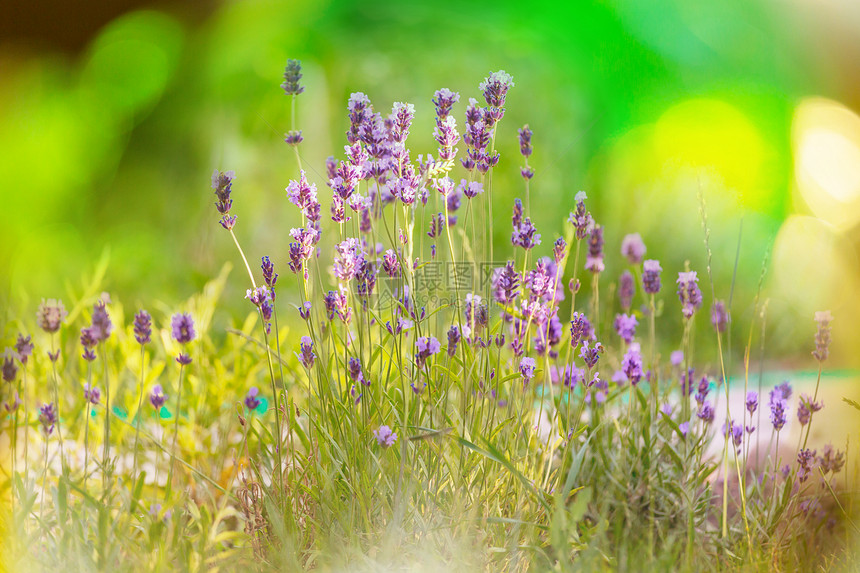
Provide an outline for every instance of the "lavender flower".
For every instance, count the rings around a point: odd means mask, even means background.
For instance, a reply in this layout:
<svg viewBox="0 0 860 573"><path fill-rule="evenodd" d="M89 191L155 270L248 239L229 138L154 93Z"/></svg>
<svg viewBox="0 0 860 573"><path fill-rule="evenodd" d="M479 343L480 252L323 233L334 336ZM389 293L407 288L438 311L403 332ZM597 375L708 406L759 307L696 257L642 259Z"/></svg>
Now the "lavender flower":
<svg viewBox="0 0 860 573"><path fill-rule="evenodd" d="M644 292L648 294L655 294L659 293L661 286L660 273L662 269L658 260L646 260L643 264L643 275L642 279Z"/></svg>
<svg viewBox="0 0 860 573"><path fill-rule="evenodd" d="M292 95L294 96L303 93L304 89L299 83L302 77L301 68L301 64L299 60L289 59L287 62L284 73L284 82L280 85L284 90L286 95Z"/></svg>
<svg viewBox="0 0 860 573"><path fill-rule="evenodd" d="M57 413L53 403L47 403L39 407L39 420L46 435L46 436L50 436L58 420L57 417Z"/></svg>
<svg viewBox="0 0 860 573"><path fill-rule="evenodd" d="M302 336L300 344L300 354L298 354L299 360L305 368L309 369L313 367L315 356L313 349L314 344L312 339L308 336Z"/></svg>
<svg viewBox="0 0 860 573"><path fill-rule="evenodd" d="M515 86L511 75L502 70L491 73L479 86L488 105L495 108L501 108L504 106L507 93L510 88Z"/></svg>
<svg viewBox="0 0 860 573"><path fill-rule="evenodd" d="M37 311L37 325L45 331L50 334L57 332L68 314L61 300L57 299L43 299Z"/></svg>
<svg viewBox="0 0 860 573"><path fill-rule="evenodd" d="M133 327L135 338L139 344L143 345L147 344L151 341L152 325L152 320L150 314L144 310L140 310L135 316L133 324Z"/></svg>
<svg viewBox="0 0 860 573"><path fill-rule="evenodd" d="M392 126L391 137L395 142L402 143L406 140L414 115L414 107L412 104L400 102L394 102L391 115L389 116Z"/></svg>
<svg viewBox="0 0 860 573"><path fill-rule="evenodd" d="M723 433L727 440L730 437L735 447L738 447L742 444L744 429L742 425L732 421L730 427L725 423L723 427Z"/></svg>
<svg viewBox="0 0 860 573"><path fill-rule="evenodd" d="M758 405L758 399L759 397L757 391L749 391L746 396L745 404L746 408L750 415L754 414L757 409Z"/></svg>
<svg viewBox="0 0 860 573"><path fill-rule="evenodd" d="M441 348L439 341L435 337L429 336L422 337L419 337L416 341L417 354L415 355L416 359L416 364L419 369L423 368L427 359L431 356L437 354Z"/></svg>
<svg viewBox="0 0 860 573"><path fill-rule="evenodd" d="M225 230L232 230L235 224L237 217L229 214L232 204L231 194L232 188L232 182L235 177L234 171L230 171L222 172L216 169L213 173L211 180L213 189L217 200L215 204L217 210L222 216L219 222Z"/></svg>
<svg viewBox="0 0 860 573"><path fill-rule="evenodd" d="M815 461L816 451L808 449L803 449L799 451L797 456L798 468L797 476L800 483L805 482L808 478L809 474L812 472Z"/></svg>
<svg viewBox="0 0 860 573"><path fill-rule="evenodd" d="M633 275L626 269L619 277L618 294L621 307L623 310L628 311L632 305L632 301L636 291L635 283Z"/></svg>
<svg viewBox="0 0 860 573"><path fill-rule="evenodd" d="M673 366L680 366L684 359L684 354L682 350L674 350L670 355L670 361Z"/></svg>
<svg viewBox="0 0 860 573"><path fill-rule="evenodd" d="M363 374L361 362L358 358L352 357L348 359L347 368L347 374L351 380L362 384L366 386L370 386L370 381L365 378Z"/></svg>
<svg viewBox="0 0 860 573"><path fill-rule="evenodd" d="M711 322L714 328L719 332L725 332L728 322L728 312L725 301L721 300L716 300L713 305L711 312Z"/></svg>
<svg viewBox="0 0 860 573"><path fill-rule="evenodd" d="M527 124L518 130L521 154L526 158L531 155L533 150L532 147L531 140L533 133Z"/></svg>
<svg viewBox="0 0 860 573"><path fill-rule="evenodd" d="M591 336L592 330L592 325L584 313L574 312L573 319L570 324L571 342L571 347L575 348L582 342Z"/></svg>
<svg viewBox="0 0 860 573"><path fill-rule="evenodd" d="M168 397L164 394L161 384L155 384L152 389L149 398L150 403L157 412L161 409L166 402Z"/></svg>
<svg viewBox="0 0 860 573"><path fill-rule="evenodd" d="M317 198L317 193L315 184L309 184L306 177L304 170L300 171L300 178L298 182L291 180L285 190L287 191L289 201L300 209L302 213L309 221L314 222L320 221L320 204Z"/></svg>
<svg viewBox="0 0 860 573"><path fill-rule="evenodd" d="M462 179L459 186L463 193L467 198L472 199L484 191L482 183L478 181L467 182L465 179Z"/></svg>
<svg viewBox="0 0 860 573"><path fill-rule="evenodd" d="M259 391L257 387L251 387L247 393L244 399L244 404L249 411L254 411L260 406L261 402L257 397Z"/></svg>
<svg viewBox="0 0 860 573"><path fill-rule="evenodd" d="M646 247L639 233L627 234L622 240L621 249L621 254L626 257L631 264L639 264L643 259L646 251Z"/></svg>
<svg viewBox="0 0 860 573"><path fill-rule="evenodd" d="M9 348L6 348L3 359L2 372L2 377L5 382L13 382L17 375L17 366L15 363L14 358L18 356L18 353Z"/></svg>
<svg viewBox="0 0 860 573"><path fill-rule="evenodd" d="M633 340L638 322L635 316L624 314L619 314L615 316L614 327L619 336L629 345Z"/></svg>
<svg viewBox="0 0 860 573"><path fill-rule="evenodd" d="M697 417L709 424L713 422L715 417L715 412L713 407L710 402L704 402L700 407L697 413Z"/></svg>
<svg viewBox="0 0 860 573"><path fill-rule="evenodd" d="M451 91L447 88L441 88L435 92L432 102L435 103L437 119L441 121L448 117L454 104L458 102L460 97L459 93Z"/></svg>
<svg viewBox="0 0 860 573"><path fill-rule="evenodd" d="M447 333L448 342L447 353L449 357L453 357L456 353L457 347L461 339L461 335L458 326L452 325L449 329Z"/></svg>
<svg viewBox="0 0 860 573"><path fill-rule="evenodd" d="M456 157L457 149L455 146L460 140L460 135L456 128L456 121L453 116L449 116L441 120L437 120L437 124L434 130L434 138L439 145L438 151L439 159L443 161L451 161Z"/></svg>
<svg viewBox="0 0 860 573"><path fill-rule="evenodd" d="M584 202L587 197L586 192L580 191L575 195L576 206L576 210L571 213L568 220L575 227L575 235L578 240L582 240L589 234L594 223L592 216L587 211Z"/></svg>
<svg viewBox="0 0 860 573"><path fill-rule="evenodd" d="M105 302L99 301L94 306L92 318L92 323L90 328L91 334L97 342L104 342L110 336L112 329L112 323L107 312Z"/></svg>
<svg viewBox="0 0 860 573"><path fill-rule="evenodd" d="M520 360L519 370L522 376L524 386L528 384L534 376L536 365L535 360L530 357L525 357Z"/></svg>
<svg viewBox="0 0 860 573"><path fill-rule="evenodd" d="M264 256L261 260L261 269L265 283L270 289L272 297L274 298L274 287L278 278L278 274L274 272L274 266L268 256Z"/></svg>
<svg viewBox="0 0 860 573"><path fill-rule="evenodd" d="M770 420L774 429L778 432L783 428L787 420L786 407L785 401L779 399L771 401L770 406L771 411Z"/></svg>
<svg viewBox="0 0 860 573"><path fill-rule="evenodd" d="M814 402L812 397L806 394L802 394L800 398L797 413L798 420L802 426L806 425L810 420L814 413L822 409L824 403L820 402Z"/></svg>
<svg viewBox="0 0 860 573"><path fill-rule="evenodd" d="M378 445L384 448L387 448L393 445L397 439L397 434L393 432L389 426L385 425L381 425L378 429L374 430L373 434L377 441Z"/></svg>
<svg viewBox="0 0 860 573"><path fill-rule="evenodd" d="M769 395L769 399L771 404L775 401L780 400L788 402L792 395L792 387L788 381L785 381L781 384L777 385L774 389L770 391Z"/></svg>
<svg viewBox="0 0 860 573"><path fill-rule="evenodd" d="M633 386L636 386L641 380L643 376L641 355L637 345L629 347L622 360L622 369L627 378Z"/></svg>
<svg viewBox="0 0 860 573"><path fill-rule="evenodd" d="M698 286L698 280L696 271L691 271L687 272L679 272L677 281L678 287L677 293L682 304L682 312L685 318L689 319L702 304L702 294Z"/></svg>
<svg viewBox="0 0 860 573"><path fill-rule="evenodd" d="M588 367L589 369L593 369L597 363L601 354L603 353L604 349L603 345L599 342L595 342L594 347L589 347L589 343L586 340L582 345L580 352L580 356Z"/></svg>
<svg viewBox="0 0 860 573"><path fill-rule="evenodd" d="M310 312L313 304L309 301L305 301L298 309L300 316L303 320L309 320L310 316Z"/></svg>
<svg viewBox="0 0 860 573"><path fill-rule="evenodd" d="M520 276L514 265L514 261L508 261L505 267L497 268L493 274L492 279L492 284L495 300L504 305L512 304L517 298L519 291Z"/></svg>
<svg viewBox="0 0 860 573"><path fill-rule="evenodd" d="M831 444L826 444L823 449L823 455L818 457L818 462L821 468L824 473L831 472L835 474L841 470L845 462L845 454L842 452L834 450Z"/></svg>
<svg viewBox="0 0 860 573"><path fill-rule="evenodd" d="M825 361L829 355L830 336L831 332L830 322L832 321L832 315L830 311L819 311L815 313L815 319L818 324L818 329L815 337L816 349L812 354L819 362Z"/></svg>
<svg viewBox="0 0 860 573"><path fill-rule="evenodd" d="M96 356L93 350L97 343L97 341L93 335L91 327L83 327L81 330L80 341L85 350L81 357L90 362L96 359Z"/></svg>
<svg viewBox="0 0 860 573"><path fill-rule="evenodd" d="M334 264L334 272L337 278L346 283L354 277L364 261L365 254L359 240L354 238L349 238L335 246L337 252Z"/></svg>
<svg viewBox="0 0 860 573"><path fill-rule="evenodd" d="M97 387L93 387L91 388L89 384L84 384L84 397L86 401L93 405L98 405L100 401L100 389Z"/></svg>
<svg viewBox="0 0 860 573"><path fill-rule="evenodd" d="M195 333L193 320L190 314L184 313L177 313L173 315L171 322L172 333L173 339L182 344L187 344L194 340L196 333Z"/></svg>
<svg viewBox="0 0 860 573"><path fill-rule="evenodd" d="M15 348L19 361L25 366L30 355L31 357L34 346L31 342L31 336L26 336L26 337L19 333L15 346Z"/></svg>
<svg viewBox="0 0 860 573"><path fill-rule="evenodd" d="M594 273L598 273L604 271L603 252L604 241L603 234L603 227L595 224L591 229L588 242L588 253L585 265L585 269Z"/></svg>

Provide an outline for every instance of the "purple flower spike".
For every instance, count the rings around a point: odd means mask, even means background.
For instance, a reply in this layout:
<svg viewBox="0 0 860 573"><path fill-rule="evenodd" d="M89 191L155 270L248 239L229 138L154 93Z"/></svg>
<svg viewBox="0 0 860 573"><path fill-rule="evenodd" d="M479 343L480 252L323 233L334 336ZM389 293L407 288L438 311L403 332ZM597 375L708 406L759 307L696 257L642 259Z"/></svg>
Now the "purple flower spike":
<svg viewBox="0 0 860 573"><path fill-rule="evenodd" d="M423 368L427 358L438 353L442 347L439 342L435 337L429 336L425 336L417 338L416 343L417 352L416 355L416 364L419 369Z"/></svg>
<svg viewBox="0 0 860 573"><path fill-rule="evenodd" d="M133 326L135 338L139 344L143 345L147 344L151 341L152 325L152 320L150 314L144 310L140 310L135 316Z"/></svg>
<svg viewBox="0 0 860 573"><path fill-rule="evenodd" d="M519 370L522 376L524 386L528 384L532 379L534 375L536 364L534 359L530 357L525 357L520 360Z"/></svg>
<svg viewBox="0 0 860 573"><path fill-rule="evenodd" d="M47 403L39 407L39 420L46 435L46 436L50 436L57 422L57 415L55 407L53 403Z"/></svg>
<svg viewBox="0 0 860 573"><path fill-rule="evenodd" d="M592 330L592 325L584 313L574 312L570 327L571 337L571 347L575 348L582 342L591 336Z"/></svg>
<svg viewBox="0 0 860 573"><path fill-rule="evenodd" d="M713 422L715 417L715 411L713 407L710 402L704 402L700 407L697 413L697 417L709 424Z"/></svg>
<svg viewBox="0 0 860 573"><path fill-rule="evenodd" d="M472 199L478 195L483 193L484 189L482 183L478 181L474 181L470 183L463 179L462 179L459 187L467 198Z"/></svg>
<svg viewBox="0 0 860 573"><path fill-rule="evenodd" d="M447 88L441 88L435 92L434 97L431 102L435 103L437 119L442 120L448 117L454 104L458 102L460 97L459 93L451 91Z"/></svg>
<svg viewBox="0 0 860 573"><path fill-rule="evenodd" d="M512 261L508 261L505 267L497 268L493 274L492 279L492 284L495 300L500 303L506 305L513 304L519 293L519 287L521 278Z"/></svg>
<svg viewBox="0 0 860 573"><path fill-rule="evenodd" d="M302 169L299 181L291 180L286 188L289 201L300 209L303 215L311 222L318 222L321 218L320 211L321 207L317 197L317 193L315 184L309 184L304 171Z"/></svg>
<svg viewBox="0 0 860 573"><path fill-rule="evenodd" d="M567 247L566 241L561 236L554 242L553 254L553 258L556 264L560 264L564 257L566 253Z"/></svg>
<svg viewBox="0 0 860 573"><path fill-rule="evenodd" d="M629 348L625 354L622 361L622 369L627 378L633 386L636 386L641 380L643 376L642 361L640 353L637 347L639 345L634 345Z"/></svg>
<svg viewBox="0 0 860 573"><path fill-rule="evenodd" d="M818 324L818 329L815 338L816 350L812 353L818 362L823 362L828 358L829 354L830 337L831 331L830 323L832 320L832 315L830 311L819 311L815 313L815 320Z"/></svg>
<svg viewBox="0 0 860 573"><path fill-rule="evenodd" d="M84 384L84 396L86 401L93 405L98 405L100 401L100 389L97 387L93 387L91 388L89 384Z"/></svg>
<svg viewBox="0 0 860 573"><path fill-rule="evenodd" d="M578 240L582 240L589 234L594 223L592 216L588 213L584 202L587 197L586 192L580 191L575 195L576 206L576 210L571 213L568 220L575 228L575 235Z"/></svg>
<svg viewBox="0 0 860 573"><path fill-rule="evenodd" d="M172 333L173 339L182 344L187 344L194 340L196 335L193 320L190 314L184 313L177 313L173 315L171 322Z"/></svg>
<svg viewBox="0 0 860 573"><path fill-rule="evenodd" d="M168 397L164 394L161 384L155 384L152 389L149 398L150 403L156 411L160 411L160 410L166 402Z"/></svg>
<svg viewBox="0 0 860 573"><path fill-rule="evenodd" d="M582 345L580 352L580 356L588 367L589 369L593 369L598 362L601 353L603 353L604 349L603 345L599 342L595 342L594 347L589 347L589 344L586 340ZM640 364L641 366L641 359Z"/></svg>
<svg viewBox="0 0 860 573"><path fill-rule="evenodd" d="M633 298L635 294L636 290L634 278L630 271L626 270L619 276L618 290L618 294L621 307L624 311L628 311L631 307Z"/></svg>
<svg viewBox="0 0 860 573"><path fill-rule="evenodd" d="M257 387L251 387L247 393L244 399L244 403L246 407L250 411L256 410L260 406L261 402L257 397L259 391Z"/></svg>
<svg viewBox="0 0 860 573"><path fill-rule="evenodd" d="M90 330L93 337L97 342L104 342L110 336L112 329L112 323L107 312L105 302L99 301L94 306L92 318L92 323Z"/></svg>
<svg viewBox="0 0 860 573"><path fill-rule="evenodd" d="M310 312L313 304L309 301L305 301L299 309L299 314L302 319L307 320L310 318Z"/></svg>
<svg viewBox="0 0 860 573"><path fill-rule="evenodd" d="M588 241L588 254L586 258L585 269L595 273L602 272L605 268L604 264L603 249L604 244L603 231L603 227L595 224L591 229Z"/></svg>
<svg viewBox="0 0 860 573"><path fill-rule="evenodd" d="M728 312L725 301L721 300L716 300L713 305L711 312L711 322L714 328L719 332L725 332L729 320Z"/></svg>
<svg viewBox="0 0 860 573"><path fill-rule="evenodd" d="M302 77L301 68L301 64L300 60L290 59L287 62L284 73L284 82L280 85L284 90L286 95L297 95L303 93L304 89L299 83Z"/></svg>
<svg viewBox="0 0 860 573"><path fill-rule="evenodd" d="M25 336L19 333L15 346L19 361L25 366L30 355L31 357L34 346L31 342L31 336Z"/></svg>
<svg viewBox="0 0 860 573"><path fill-rule="evenodd" d="M702 294L698 286L698 277L695 271L679 272L677 281L678 287L677 293L682 304L682 312L685 318L689 319L702 304Z"/></svg>
<svg viewBox="0 0 860 573"><path fill-rule="evenodd" d="M797 412L797 416L799 421L802 426L806 425L810 420L814 413L822 409L824 403L820 402L814 402L812 397L806 394L801 394L800 401Z"/></svg>
<svg viewBox="0 0 860 573"><path fill-rule="evenodd" d="M643 259L647 249L639 233L635 233L633 234L628 234L623 238L621 248L621 254L626 257L631 264L639 264Z"/></svg>
<svg viewBox="0 0 860 573"><path fill-rule="evenodd" d="M386 425L382 425L377 429L372 432L380 447L387 448L393 445L397 439L397 434L392 431L390 427Z"/></svg>
<svg viewBox="0 0 860 573"><path fill-rule="evenodd" d="M758 401L759 397L757 391L748 391L746 398L745 403L747 411L752 415L757 410L758 406Z"/></svg>
<svg viewBox="0 0 860 573"><path fill-rule="evenodd" d="M18 369L14 359L18 356L17 352L7 348L4 353L2 369L2 377L5 382L12 382L16 379Z"/></svg>
<svg viewBox="0 0 860 573"><path fill-rule="evenodd" d="M514 84L512 76L501 69L500 71L491 73L479 86L488 105L495 108L501 108L504 106L507 93Z"/></svg>
<svg viewBox="0 0 860 573"><path fill-rule="evenodd" d="M449 329L447 333L448 342L447 353L449 357L453 357L456 353L457 347L461 339L461 334L459 329L457 325L452 325Z"/></svg>
<svg viewBox="0 0 860 573"><path fill-rule="evenodd" d="M313 340L308 336L302 336L300 344L300 353L298 356L299 360L305 368L310 369L314 365L315 354L313 351Z"/></svg>
<svg viewBox="0 0 860 573"><path fill-rule="evenodd" d="M633 340L638 322L635 316L624 314L618 314L615 319L614 326L617 333L627 344L630 344Z"/></svg>
<svg viewBox="0 0 860 573"><path fill-rule="evenodd" d="M806 481L813 469L815 461L816 451L808 449L803 449L798 452L797 460L798 464L798 470L797 474L799 482L802 483Z"/></svg>
<svg viewBox="0 0 860 573"><path fill-rule="evenodd" d="M661 288L661 283L660 274L662 270L660 263L656 260L646 260L643 264L643 275L642 279L644 292L648 294L658 294Z"/></svg>
<svg viewBox="0 0 860 573"><path fill-rule="evenodd" d="M50 334L58 331L62 323L68 315L68 314L61 300L55 299L43 300L37 311L37 325L45 331Z"/></svg>
<svg viewBox="0 0 860 573"><path fill-rule="evenodd" d="M778 432L783 428L787 420L786 406L785 401L779 399L771 401L770 407L771 409L770 420L774 429Z"/></svg>
<svg viewBox="0 0 860 573"><path fill-rule="evenodd" d="M532 153L533 150L531 140L533 133L527 124L518 130L521 154L525 157L529 157Z"/></svg>
<svg viewBox="0 0 860 573"><path fill-rule="evenodd" d="M83 327L81 330L80 340L81 344L84 348L83 358L88 361L92 361L95 360L96 356L93 350L97 343L98 342L92 333L92 327Z"/></svg>
<svg viewBox="0 0 860 573"><path fill-rule="evenodd" d="M231 194L232 188L232 182L235 177L234 171L230 171L222 172L216 169L213 173L211 180L213 189L217 199L215 205L218 211L222 216L219 222L225 230L230 230L234 227L237 217L229 214L232 204Z"/></svg>
<svg viewBox="0 0 860 573"><path fill-rule="evenodd" d="M177 357L176 359L177 363L184 366L192 363L192 359L189 354L185 353L180 353Z"/></svg>

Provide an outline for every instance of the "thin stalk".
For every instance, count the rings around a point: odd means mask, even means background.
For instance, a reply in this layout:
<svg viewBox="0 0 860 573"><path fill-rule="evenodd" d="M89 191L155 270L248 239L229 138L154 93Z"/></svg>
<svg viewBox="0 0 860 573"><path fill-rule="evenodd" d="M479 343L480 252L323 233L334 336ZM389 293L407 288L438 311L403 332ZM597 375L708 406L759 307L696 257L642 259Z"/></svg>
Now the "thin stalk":
<svg viewBox="0 0 860 573"><path fill-rule="evenodd" d="M184 364L180 363L180 369L177 390L177 396L176 411L174 417L174 433L171 450L171 461L168 470L168 478L166 486L165 499L165 503L169 500L172 490L172 483L173 473L176 457L176 447L178 432L178 427L181 405L181 401L182 385L184 369Z"/></svg>
<svg viewBox="0 0 860 573"><path fill-rule="evenodd" d="M133 459L134 477L137 478L137 466L138 452L139 436L140 416L142 404L142 400L144 383L145 353L143 344L141 344L141 365L140 376L139 397L138 406L136 414L134 453Z"/></svg>

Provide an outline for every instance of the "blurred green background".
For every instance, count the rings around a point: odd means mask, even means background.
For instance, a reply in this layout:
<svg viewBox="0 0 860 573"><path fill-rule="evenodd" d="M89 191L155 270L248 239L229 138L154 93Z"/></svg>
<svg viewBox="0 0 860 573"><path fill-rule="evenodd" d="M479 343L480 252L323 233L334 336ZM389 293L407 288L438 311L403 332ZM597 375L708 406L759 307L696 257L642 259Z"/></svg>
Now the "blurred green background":
<svg viewBox="0 0 860 573"><path fill-rule="evenodd" d="M228 261L238 263L230 238L218 227L209 180L213 168L235 169L234 200L238 234L252 260L269 253L285 277L289 230L299 219L283 192L297 165L282 136L289 127L289 105L279 86L287 57L302 60L306 90L299 98L298 127L304 131L303 159L327 209L324 158L342 153L349 93L363 90L383 112L395 101L414 102L417 115L410 140L414 155L434 151L432 93L442 86L462 93L454 114L461 125L464 105L488 72L504 68L516 79L496 143L503 156L494 181L497 250L508 241L510 201L522 193L516 131L525 122L534 130L533 217L543 237L546 254L579 190L586 190L597 219L606 225L609 278L621 272L618 250L624 233L641 232L651 257L661 259L668 287L687 259L704 278L706 262L697 193L706 198L717 296L727 297L740 235L740 253L734 303L736 340L745 341L765 252L771 252L764 293L768 300L768 355L791 367L810 367L815 310L830 308L834 314L834 365L857 368L860 312L860 116L860 4L853 0L721 0L627 0L623 1L452 3L359 2L354 1L263 1L141 4L94 2L92 8L4 3L0 41L0 190L5 217L0 228L0 293L5 319L34 310L41 297L65 296L65 285L92 274L105 252L110 260L104 288L128 305L185 300ZM235 270L224 309L242 309L245 282ZM662 295L675 321L673 288Z"/></svg>

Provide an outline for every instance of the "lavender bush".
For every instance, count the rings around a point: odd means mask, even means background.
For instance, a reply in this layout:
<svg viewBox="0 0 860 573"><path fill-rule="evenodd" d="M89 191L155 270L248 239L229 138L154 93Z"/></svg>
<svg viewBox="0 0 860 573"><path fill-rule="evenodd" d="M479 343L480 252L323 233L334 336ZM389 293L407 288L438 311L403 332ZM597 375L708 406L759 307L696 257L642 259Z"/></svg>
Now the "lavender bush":
<svg viewBox="0 0 860 573"><path fill-rule="evenodd" d="M429 570L807 570L858 565L850 548L856 527L839 475L846 463L845 451L807 442L822 405L817 394L796 396L789 382L768 390L746 370L730 385L742 398L732 404L728 378L731 302L716 298L710 269L662 269L659 250L634 232L612 245L583 191L575 195L560 238L540 233L530 218L540 179L531 158L540 152L540 132L504 126L506 99L514 94L514 79L503 71L491 73L468 99L443 87L427 98L436 106L433 134L413 134L414 105L395 101L389 113L362 93L352 93L344 107L350 121L342 153L318 163L303 156L295 111L304 92L300 62L289 60L282 84L293 119L285 139L295 158L294 178L284 186L293 224L282 251L248 258L242 244L248 230L232 209L243 200L242 173L216 170L210 179L222 240L234 243L246 277L229 279L246 290L250 315L215 337L210 329L216 302L228 279L229 266L182 309L137 310L129 323L122 305L91 288L68 313L60 300L43 301L34 321L22 317L17 342L4 353L2 397L12 456L4 487L11 495L11 511L4 514L3 564L13 571L64 568L135 571L184 569L369 570L422 566ZM502 161L520 162L524 201L494 206L493 169ZM828 357L831 315L818 312L814 356L821 372ZM518 137L522 158L503 158L495 148L496 139ZM685 333L679 341L660 337L666 321L682 321ZM500 253L490 238L510 220L510 244ZM717 347L717 365L698 360L697 344ZM694 321L711 319L713 336L695 341ZM784 435L794 422L802 426L797 446L788 451ZM610 256L624 262L621 276L605 276ZM308 177L325 171L327 191Z"/></svg>

